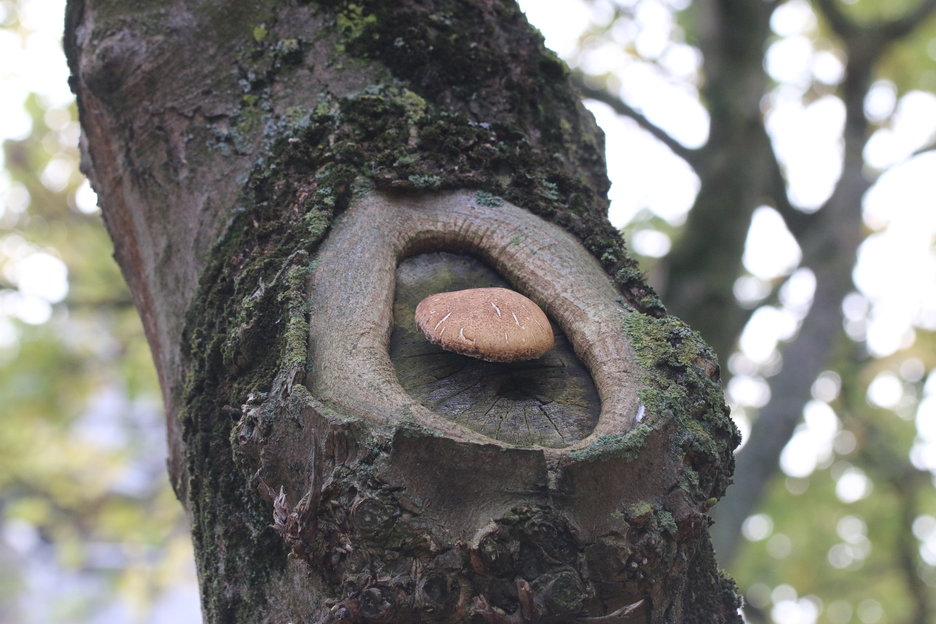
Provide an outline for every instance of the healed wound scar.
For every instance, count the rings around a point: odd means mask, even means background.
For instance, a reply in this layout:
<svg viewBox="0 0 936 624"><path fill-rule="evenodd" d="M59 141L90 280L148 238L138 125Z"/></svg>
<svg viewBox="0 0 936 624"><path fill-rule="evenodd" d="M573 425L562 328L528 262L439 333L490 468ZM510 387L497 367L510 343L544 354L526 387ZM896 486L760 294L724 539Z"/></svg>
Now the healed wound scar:
<svg viewBox="0 0 936 624"><path fill-rule="evenodd" d="M493 439L448 420L419 403L402 388L391 363L387 343L393 321L392 309L396 266L401 259L418 252L460 250L481 259L537 304L549 310L592 376L602 404L594 432L567 447L566 451L585 448L602 435L625 432L634 427L639 404L637 393L642 370L622 328L626 319L637 313L626 304L597 260L569 232L505 201L495 208L479 205L470 191L405 196L372 192L356 197L320 249L310 285L310 372L306 381L313 393L350 414L379 423L393 424L402 412L451 438L487 444ZM544 241L535 252L509 243L516 238ZM347 315L346 309L362 309L361 316ZM362 232L368 232L368 246L362 247ZM510 314L517 326L522 327L516 312ZM347 275L356 275L362 278L348 281ZM448 314L436 324L441 328Z"/></svg>

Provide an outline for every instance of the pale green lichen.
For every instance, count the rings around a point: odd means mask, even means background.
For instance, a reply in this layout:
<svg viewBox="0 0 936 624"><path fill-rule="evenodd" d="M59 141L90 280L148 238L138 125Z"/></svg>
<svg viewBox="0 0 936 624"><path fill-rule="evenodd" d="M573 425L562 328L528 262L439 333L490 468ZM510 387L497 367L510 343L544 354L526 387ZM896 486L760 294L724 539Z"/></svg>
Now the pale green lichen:
<svg viewBox="0 0 936 624"><path fill-rule="evenodd" d="M627 517L633 520L635 519L648 518L650 517L654 510L653 506L647 501L639 501L627 507L626 512Z"/></svg>
<svg viewBox="0 0 936 624"><path fill-rule="evenodd" d="M406 113L406 117L409 122L414 123L420 121L425 116L427 108L427 101L414 92L404 88L398 97L398 101L402 104Z"/></svg>
<svg viewBox="0 0 936 624"><path fill-rule="evenodd" d="M416 188L421 189L428 189L432 190L437 189L441 186L442 180L438 175L413 174L408 177L409 182Z"/></svg>
<svg viewBox="0 0 936 624"><path fill-rule="evenodd" d="M284 334L285 346L282 353L282 366L287 369L305 367L308 350L309 323L308 318L308 299L306 295L306 282L314 264L308 263L290 268L285 277L285 288L278 297L279 301L283 305L286 319L286 328Z"/></svg>
<svg viewBox="0 0 936 624"><path fill-rule="evenodd" d="M659 509L654 513L654 518L659 528L668 533L671 537L675 537L678 531L678 528L675 520L672 514L668 511L664 509Z"/></svg>
<svg viewBox="0 0 936 624"><path fill-rule="evenodd" d="M644 445L647 437L654 429L646 424L641 424L624 434L617 433L600 436L586 448L571 452L570 456L573 460L584 462L605 461L613 459L621 459L628 463L637 458Z"/></svg>
<svg viewBox="0 0 936 624"><path fill-rule="evenodd" d="M680 487L694 498L703 500L721 496L729 482L732 466L731 451L740 441L739 433L730 418L719 383L710 377L714 355L699 335L675 317L654 318L640 313L632 313L625 318L623 326L634 349L636 360L644 369L638 394L648 413L656 420L675 421L679 423L671 440L685 453L687 460L680 476Z"/></svg>
<svg viewBox="0 0 936 624"><path fill-rule="evenodd" d="M357 4L349 3L337 14L337 24L342 35L348 39L353 41L361 36L369 25L376 23L378 17L374 14L365 14L362 6Z"/></svg>
<svg viewBox="0 0 936 624"><path fill-rule="evenodd" d="M480 206L493 208L503 206L503 200L498 196L486 191L477 191L474 197L476 203Z"/></svg>
<svg viewBox="0 0 936 624"><path fill-rule="evenodd" d="M541 184L542 187L539 194L550 201L555 201L559 199L560 195L557 184L549 180L543 180Z"/></svg>

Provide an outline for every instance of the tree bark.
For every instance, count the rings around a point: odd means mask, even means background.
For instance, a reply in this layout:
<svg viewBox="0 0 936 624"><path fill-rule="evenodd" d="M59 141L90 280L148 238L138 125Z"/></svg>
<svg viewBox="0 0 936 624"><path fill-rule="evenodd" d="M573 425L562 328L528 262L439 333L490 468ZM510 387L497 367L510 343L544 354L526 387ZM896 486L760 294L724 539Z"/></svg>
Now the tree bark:
<svg viewBox="0 0 936 624"><path fill-rule="evenodd" d="M77 1L68 4L66 46L83 128L83 166L99 195L105 220L151 345L167 408L171 480L191 519L205 618L209 622L739 622L734 586L715 566L707 531L708 511L729 483L737 433L726 414L712 351L680 321L666 315L605 218L607 182L601 134L569 85L567 72L511 2L491 0L209 3ZM415 341L408 311L416 291L505 282L544 307L561 338L558 350L528 365L497 365L443 354Z"/></svg>

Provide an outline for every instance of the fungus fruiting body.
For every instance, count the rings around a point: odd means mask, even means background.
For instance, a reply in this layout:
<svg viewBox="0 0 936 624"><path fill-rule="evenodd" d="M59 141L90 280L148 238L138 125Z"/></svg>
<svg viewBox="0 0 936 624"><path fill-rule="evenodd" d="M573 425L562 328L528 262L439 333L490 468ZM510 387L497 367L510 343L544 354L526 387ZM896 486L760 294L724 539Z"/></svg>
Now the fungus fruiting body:
<svg viewBox="0 0 936 624"><path fill-rule="evenodd" d="M554 346L554 337L548 318L536 303L517 292L503 288L477 288L431 295L420 302L414 312L417 325L429 341L449 351L491 362L511 362L539 358Z"/></svg>

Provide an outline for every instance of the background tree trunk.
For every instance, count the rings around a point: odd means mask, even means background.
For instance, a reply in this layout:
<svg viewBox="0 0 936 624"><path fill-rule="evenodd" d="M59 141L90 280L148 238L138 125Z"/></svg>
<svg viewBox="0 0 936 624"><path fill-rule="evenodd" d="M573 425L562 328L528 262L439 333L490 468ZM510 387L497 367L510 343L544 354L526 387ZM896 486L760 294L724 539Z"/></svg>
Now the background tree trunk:
<svg viewBox="0 0 936 624"><path fill-rule="evenodd" d="M688 148L626 100L638 94L633 88L620 90L613 75L575 75L586 96L610 105L618 114L628 117L691 166L699 179L699 191L671 251L651 270L669 311L689 323L715 349L725 370L725 382L733 375L760 378L769 389L765 404L755 406L736 397L739 421L754 421L738 454L734 485L713 513L712 539L721 565L730 566L747 542L742 536L743 522L758 510L778 476L780 455L791 440L812 397L813 384L822 372L855 371L840 358L864 357L845 346L860 339L843 331L843 305L855 290L852 278L860 246L871 230L862 222L863 198L881 176L865 155L874 149L873 134L894 121L874 119L865 107L873 85L899 84L899 91L926 88L925 73L888 60L915 40L927 40L936 0L921 0L902 6L869 2L858 12L834 0L813 0L811 9L800 3L775 0L753 3L735 0L697 0L678 10L682 27L671 32L671 44L691 43L697 48L702 64L698 76L687 82L699 88L699 100L709 115L709 137L699 148ZM813 76L800 98L804 106L817 97L841 103L844 115L837 182L823 203L808 207L795 204L788 195L788 171L796 165L781 158L777 127L768 137L767 118L789 108L783 93L794 81L770 76L771 54L777 54L779 42L789 37L773 21L792 9L820 22L803 29L817 48L834 48L843 60L841 77L830 80ZM741 302L734 289L752 276L744 267L746 239L754 210L766 206L775 210L799 248L796 272L814 279L813 298L804 308L795 333L779 342L773 361L753 363L738 343L743 330L759 311L775 306L793 310L783 302L793 269L767 280L758 276L764 294ZM613 24L639 25L640 20L631 9L621 8ZM932 140L921 137L919 150L906 155L909 159L933 149ZM647 67L658 60L635 55ZM922 67L932 62L919 47ZM903 73L915 77L909 81L899 78ZM614 42L628 48L628 40ZM587 58L577 64L587 68Z"/></svg>
<svg viewBox="0 0 936 624"><path fill-rule="evenodd" d="M171 478L191 521L207 622L333 621L338 622L739 622L733 585L717 571L708 540L706 512L728 485L737 435L727 416L711 351L679 321L666 315L608 223L602 136L568 84L567 72L511 2L474 0L254 3L228 5L76 1L68 3L66 46L83 125L84 167L100 197L106 223L152 347L167 409ZM496 366L418 349L406 311L417 292L502 281L529 295L547 310L561 337L558 351L528 366Z"/></svg>

